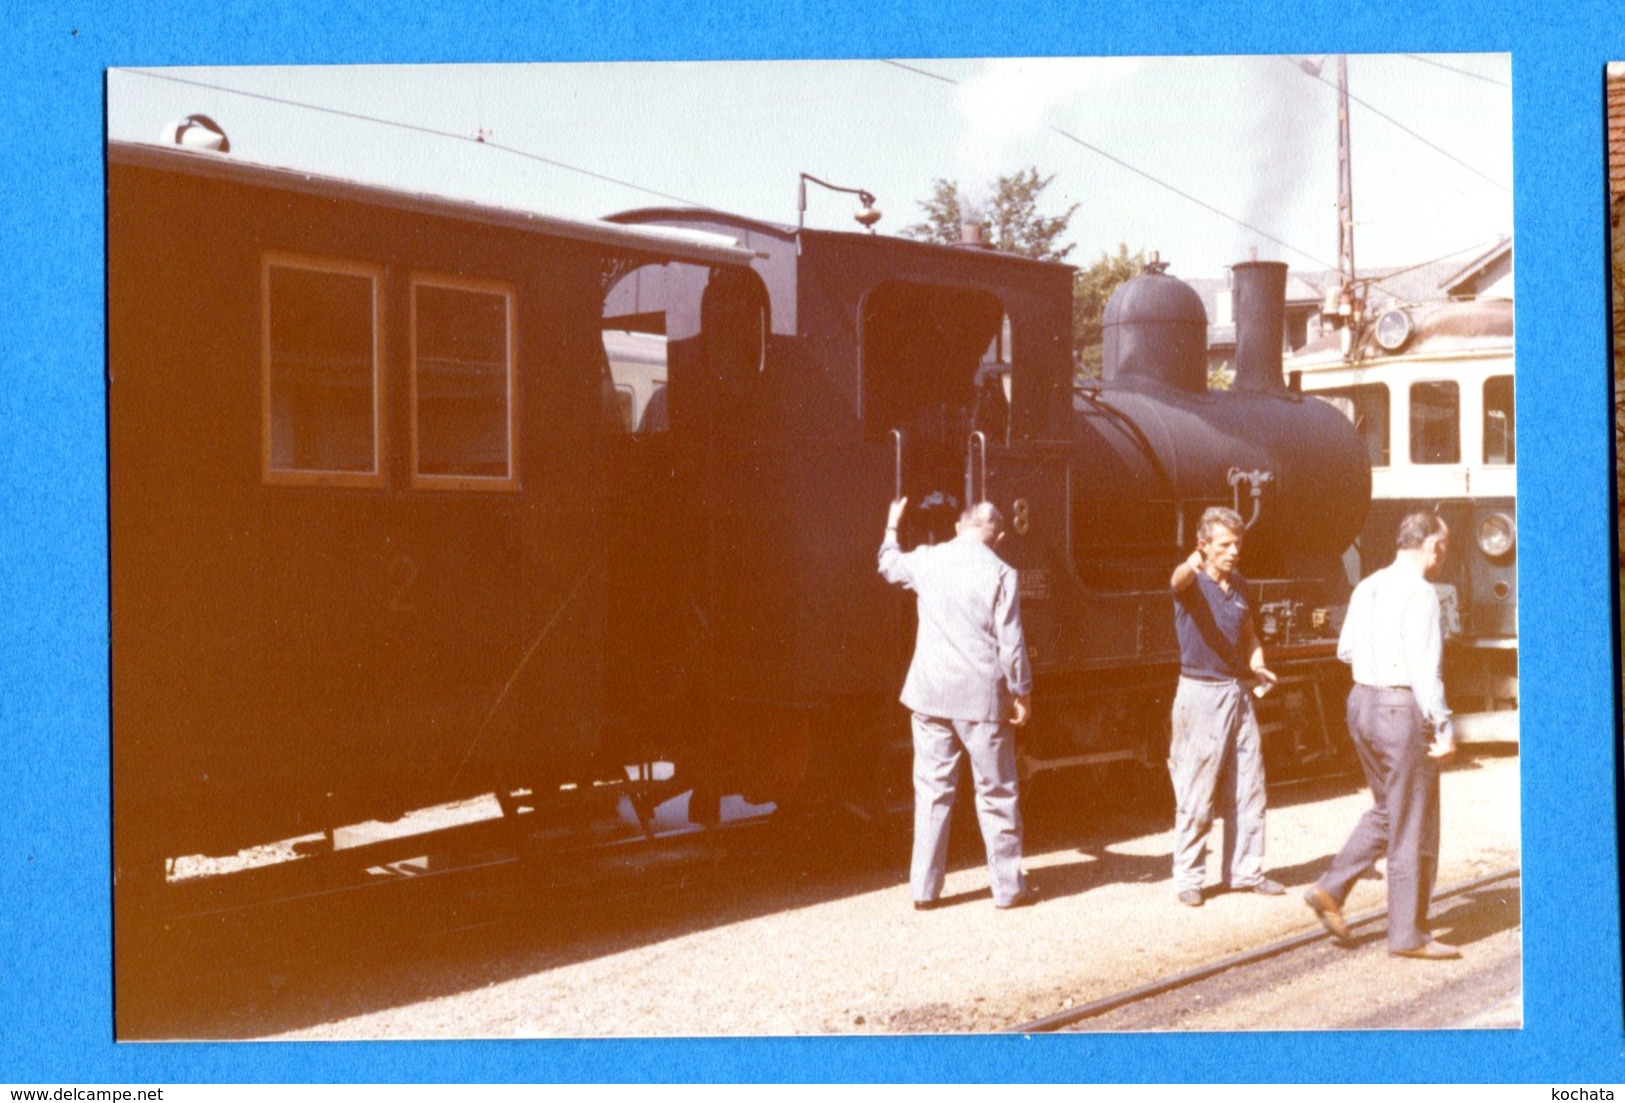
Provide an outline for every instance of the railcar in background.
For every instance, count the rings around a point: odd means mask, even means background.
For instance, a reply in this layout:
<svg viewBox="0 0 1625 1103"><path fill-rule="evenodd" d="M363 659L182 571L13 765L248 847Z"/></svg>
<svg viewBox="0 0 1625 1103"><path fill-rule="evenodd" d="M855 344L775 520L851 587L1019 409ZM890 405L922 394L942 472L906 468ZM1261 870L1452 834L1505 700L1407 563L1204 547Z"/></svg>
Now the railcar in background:
<svg viewBox="0 0 1625 1103"><path fill-rule="evenodd" d="M1457 713L1458 737L1470 741L1516 741L1518 735L1516 461L1513 302L1502 299L1422 302L1386 309L1342 348L1336 334L1294 356L1288 365L1306 392L1331 403L1345 414L1363 439L1372 470L1372 507L1358 542L1352 570L1365 575L1391 561L1399 519L1415 509L1435 509L1450 525L1452 550L1436 588L1440 593L1447 632L1445 670L1447 697Z"/></svg>

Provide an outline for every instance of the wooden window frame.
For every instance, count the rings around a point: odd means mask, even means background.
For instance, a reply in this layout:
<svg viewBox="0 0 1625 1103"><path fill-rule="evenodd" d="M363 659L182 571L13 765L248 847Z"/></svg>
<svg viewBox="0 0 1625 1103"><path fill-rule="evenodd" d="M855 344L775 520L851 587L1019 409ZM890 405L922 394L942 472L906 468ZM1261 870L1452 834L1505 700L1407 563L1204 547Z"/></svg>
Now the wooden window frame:
<svg viewBox="0 0 1625 1103"><path fill-rule="evenodd" d="M264 484L288 486L325 486L379 488L386 485L384 422L385 397L384 348L384 267L358 261L287 252L267 251L261 256L261 473ZM372 469L368 471L342 471L308 468L277 468L272 463L272 423L271 300L270 273L273 266L367 278L372 287Z"/></svg>
<svg viewBox="0 0 1625 1103"><path fill-rule="evenodd" d="M409 470L411 487L418 489L496 491L514 492L521 489L520 473L519 416L520 403L516 306L517 290L512 283L432 272L413 271L409 278L407 291L409 312L408 365L410 408L409 427L410 443ZM508 474L504 476L486 476L427 474L420 471L418 374L418 303L416 291L420 287L431 287L449 290L501 295L505 305L507 371L506 376Z"/></svg>

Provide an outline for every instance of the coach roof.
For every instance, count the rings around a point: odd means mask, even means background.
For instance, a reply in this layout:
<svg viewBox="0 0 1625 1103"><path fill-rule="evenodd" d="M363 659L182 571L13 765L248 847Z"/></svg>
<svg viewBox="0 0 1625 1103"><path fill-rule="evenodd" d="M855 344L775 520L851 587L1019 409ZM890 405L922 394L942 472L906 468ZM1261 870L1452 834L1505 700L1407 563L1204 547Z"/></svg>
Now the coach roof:
<svg viewBox="0 0 1625 1103"><path fill-rule="evenodd" d="M460 219L590 243L616 249L711 265L748 266L756 254L726 235L666 227L620 225L603 221L571 218L395 189L283 167L243 161L232 154L171 148L150 144L112 141L107 146L108 163L164 171L338 199L370 203L400 210Z"/></svg>

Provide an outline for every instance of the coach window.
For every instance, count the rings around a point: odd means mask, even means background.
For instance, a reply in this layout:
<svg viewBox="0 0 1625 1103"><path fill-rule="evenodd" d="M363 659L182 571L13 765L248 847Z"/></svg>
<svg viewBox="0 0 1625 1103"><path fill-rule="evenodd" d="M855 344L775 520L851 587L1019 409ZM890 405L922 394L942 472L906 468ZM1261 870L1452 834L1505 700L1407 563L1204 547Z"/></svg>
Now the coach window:
<svg viewBox="0 0 1625 1103"><path fill-rule="evenodd" d="M1515 464L1515 423L1513 378L1510 374L1489 377L1484 384L1484 418L1483 431L1485 464Z"/></svg>
<svg viewBox="0 0 1625 1103"><path fill-rule="evenodd" d="M1390 463L1390 408L1388 387L1384 384L1364 384L1316 392L1317 396L1330 403L1350 419L1365 444L1369 463L1374 467L1387 467Z"/></svg>
<svg viewBox="0 0 1625 1103"><path fill-rule="evenodd" d="M436 276L417 276L412 280L411 353L413 483L417 485L475 489L512 489L518 487L515 451L517 413L512 291L501 284Z"/></svg>
<svg viewBox="0 0 1625 1103"><path fill-rule="evenodd" d="M379 346L380 272L374 266L304 258L267 256L262 263L262 385L263 471L266 482L378 486L384 481L379 458L381 387Z"/></svg>
<svg viewBox="0 0 1625 1103"><path fill-rule="evenodd" d="M1458 384L1453 381L1414 382L1410 389L1410 460L1417 464L1452 464L1461 462L1460 441L1460 401Z"/></svg>

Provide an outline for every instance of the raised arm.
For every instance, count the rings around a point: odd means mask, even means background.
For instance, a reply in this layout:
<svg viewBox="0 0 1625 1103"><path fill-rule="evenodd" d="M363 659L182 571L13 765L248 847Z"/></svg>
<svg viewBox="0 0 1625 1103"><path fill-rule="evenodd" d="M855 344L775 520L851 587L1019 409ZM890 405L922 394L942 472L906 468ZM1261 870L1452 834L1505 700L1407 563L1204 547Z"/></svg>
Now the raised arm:
<svg viewBox="0 0 1625 1103"><path fill-rule="evenodd" d="M1175 567L1170 580L1170 587L1173 592L1178 593L1189 587L1195 580L1197 573L1203 568L1203 562L1200 550L1195 550Z"/></svg>
<svg viewBox="0 0 1625 1103"><path fill-rule="evenodd" d="M892 502L889 509L886 528L879 551L878 570L888 582L912 587L913 579L909 569L907 556L903 553L898 542L898 528L908 500L906 496Z"/></svg>

